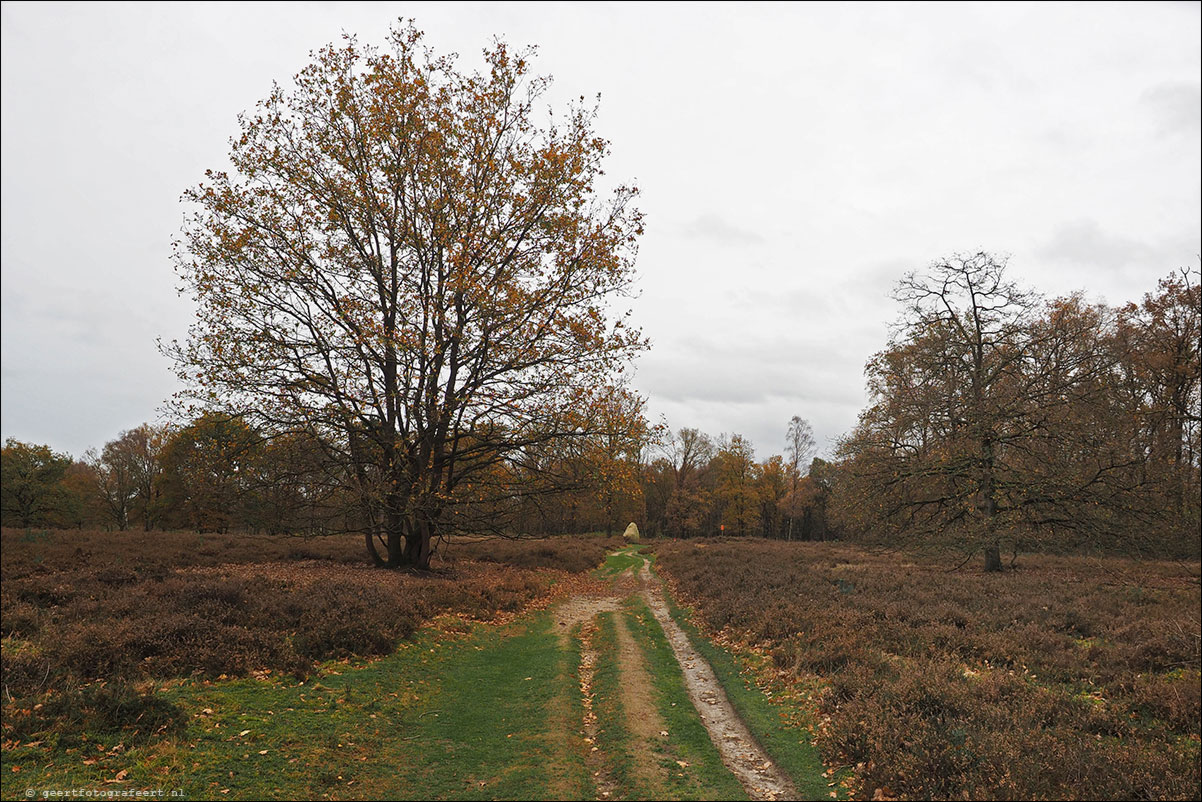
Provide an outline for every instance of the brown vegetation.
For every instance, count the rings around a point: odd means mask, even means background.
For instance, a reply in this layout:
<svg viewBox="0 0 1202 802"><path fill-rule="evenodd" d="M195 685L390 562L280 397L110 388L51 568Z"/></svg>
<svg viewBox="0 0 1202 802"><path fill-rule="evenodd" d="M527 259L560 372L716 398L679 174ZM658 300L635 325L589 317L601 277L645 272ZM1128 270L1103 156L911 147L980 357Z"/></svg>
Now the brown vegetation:
<svg viewBox="0 0 1202 802"><path fill-rule="evenodd" d="M975 571L948 572L947 566L835 544L789 544L761 541L658 544L658 564L684 602L695 605L705 626L770 655L782 678L794 683L821 677L819 743L828 762L854 767L860 793L917 798L1193 798L1199 789L1199 564L1037 556L1002 577Z"/></svg>
<svg viewBox="0 0 1202 802"><path fill-rule="evenodd" d="M424 573L374 570L364 563L360 544L355 538L301 538L168 533L4 530L2 567L3 677L5 696L4 737L21 739L53 726L65 732L84 719L95 730L124 709L114 722L144 735L177 722L173 714L133 687L146 680L198 675L214 678L267 670L305 676L319 659L386 654L431 616L447 613L479 620L515 613L549 596L563 572L593 569L618 539L562 538L527 542L488 540L456 543L434 571Z"/></svg>

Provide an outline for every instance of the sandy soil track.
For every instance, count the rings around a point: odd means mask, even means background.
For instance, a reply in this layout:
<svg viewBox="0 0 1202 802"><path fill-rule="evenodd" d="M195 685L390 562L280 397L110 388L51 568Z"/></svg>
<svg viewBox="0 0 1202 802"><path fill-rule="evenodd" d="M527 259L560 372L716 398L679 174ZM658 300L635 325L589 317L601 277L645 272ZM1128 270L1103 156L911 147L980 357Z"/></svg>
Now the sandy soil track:
<svg viewBox="0 0 1202 802"><path fill-rule="evenodd" d="M666 636L681 671L690 698L723 761L753 800L782 800L799 798L793 784L766 754L732 706L709 664L695 649L684 632L670 616L662 583L644 563L637 574L631 568L619 575L607 595L577 595L562 601L554 610L555 626L561 638L580 637L582 658L579 673L585 716L580 730L592 753L596 752L597 723L593 710L592 679L597 656L593 643L596 616L606 612L619 613L622 601L635 593L642 595ZM622 620L618 620L619 656L623 680L623 703L628 729L638 745L635 769L651 787L655 785L655 768L646 756L645 745L656 736L658 714L652 701L651 680L641 653ZM599 800L609 798L615 789L596 755L590 754L590 764Z"/></svg>
<svg viewBox="0 0 1202 802"><path fill-rule="evenodd" d="M669 614L661 583L643 564L640 574L644 586L643 593L650 608L663 629L682 671L689 695L725 764L735 775L752 799L767 800L797 799L798 795L790 780L765 753L734 709L708 663L694 648L686 635Z"/></svg>

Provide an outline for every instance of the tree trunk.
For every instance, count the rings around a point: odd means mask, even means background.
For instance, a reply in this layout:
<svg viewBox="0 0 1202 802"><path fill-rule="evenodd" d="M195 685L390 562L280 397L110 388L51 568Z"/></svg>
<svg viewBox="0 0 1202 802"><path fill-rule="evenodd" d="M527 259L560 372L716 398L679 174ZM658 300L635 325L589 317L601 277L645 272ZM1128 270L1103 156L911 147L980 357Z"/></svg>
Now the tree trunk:
<svg viewBox="0 0 1202 802"><path fill-rule="evenodd" d="M390 527L387 533L387 547L388 553L387 566L395 568L403 564L402 536L398 530Z"/></svg>
<svg viewBox="0 0 1202 802"><path fill-rule="evenodd" d="M431 556L430 544L432 539L429 527L418 525L417 531L405 537L404 564L420 570L428 570Z"/></svg>
<svg viewBox="0 0 1202 802"><path fill-rule="evenodd" d="M1000 554L1000 543L996 540L985 547L985 572L999 572L1003 570Z"/></svg>
<svg viewBox="0 0 1202 802"><path fill-rule="evenodd" d="M375 542L376 534L370 525L365 533L365 540L366 546L373 563L377 567L382 567L386 564L385 560L381 557L376 547Z"/></svg>

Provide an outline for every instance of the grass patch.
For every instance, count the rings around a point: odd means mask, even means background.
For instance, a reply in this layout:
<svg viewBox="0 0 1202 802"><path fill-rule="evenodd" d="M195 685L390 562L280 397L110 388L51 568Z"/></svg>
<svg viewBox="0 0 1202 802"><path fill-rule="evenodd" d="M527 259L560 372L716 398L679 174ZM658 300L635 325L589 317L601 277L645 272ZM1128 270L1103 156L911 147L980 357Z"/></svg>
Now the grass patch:
<svg viewBox="0 0 1202 802"><path fill-rule="evenodd" d="M637 573L645 561L645 557L639 553L641 546L637 545L631 545L609 554L599 570L602 575L609 576L614 576L621 573L629 568Z"/></svg>
<svg viewBox="0 0 1202 802"><path fill-rule="evenodd" d="M579 735L584 713L578 673L582 655L579 634L580 626L576 625L568 637L561 640L560 661L556 680L555 697L558 705L548 720L549 730L560 748L558 758L548 769L550 776L550 799L588 799L595 795L595 788L586 757L589 746Z"/></svg>
<svg viewBox="0 0 1202 802"><path fill-rule="evenodd" d="M635 778L632 754L633 746L631 736L624 723L624 711L621 698L621 678L614 613L602 613L598 618L592 644L597 656L593 676L593 709L597 719L596 745L604 761L604 770L615 784L616 790L612 798L623 799L651 799L649 789L640 787Z"/></svg>

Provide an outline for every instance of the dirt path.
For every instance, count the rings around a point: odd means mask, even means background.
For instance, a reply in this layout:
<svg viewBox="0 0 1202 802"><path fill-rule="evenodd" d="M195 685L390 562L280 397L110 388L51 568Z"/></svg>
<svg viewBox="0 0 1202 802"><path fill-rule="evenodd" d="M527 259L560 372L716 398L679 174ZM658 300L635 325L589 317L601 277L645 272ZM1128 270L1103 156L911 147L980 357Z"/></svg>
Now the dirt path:
<svg viewBox="0 0 1202 802"><path fill-rule="evenodd" d="M644 586L643 595L665 634L681 668L689 695L725 764L735 775L750 797L757 800L781 800L798 798L797 792L790 780L765 753L734 709L708 663L693 647L687 636L671 617L664 596L662 582L652 575L644 562L639 574Z"/></svg>
<svg viewBox="0 0 1202 802"><path fill-rule="evenodd" d="M797 792L786 775L769 758L736 713L708 663L695 649L669 614L662 583L644 562L637 576L630 568L616 578L609 595L582 595L569 598L555 608L555 627L562 640L577 636L581 642L580 689L584 713L580 731L589 751L587 762L600 801L611 798L618 789L604 767L604 756L598 754L596 713L593 708L593 679L598 657L594 644L597 616L606 612L621 613L621 601L637 593L642 595L665 634L682 673L686 690L723 762L753 800L797 799ZM622 685L621 700L627 729L633 738L633 769L648 788L661 787L661 770L651 756L653 743L662 735L662 721L655 706L651 678L641 650L630 633L623 616L615 617Z"/></svg>
<svg viewBox="0 0 1202 802"><path fill-rule="evenodd" d="M627 719L627 727L633 740L632 756L634 773L643 786L659 792L664 786L663 769L654 756L657 743L664 740L665 724L655 705L653 682L641 648L631 634L625 616L616 616L615 622L621 683L621 703Z"/></svg>
<svg viewBox="0 0 1202 802"><path fill-rule="evenodd" d="M611 798L617 785L607 771L597 746L598 728L594 704L593 686L597 656L594 641L596 630L596 618L601 612L618 612L620 599L615 595L601 596L589 594L569 597L554 608L554 626L561 643L566 645L572 637L579 638L581 659L578 668L578 682L583 715L579 724L581 737L585 745L585 763L595 785L597 798L602 800Z"/></svg>

